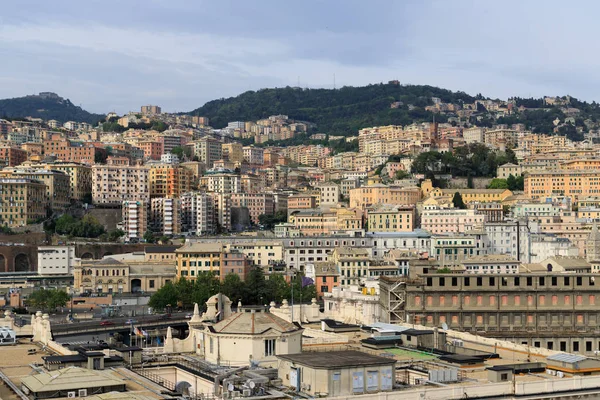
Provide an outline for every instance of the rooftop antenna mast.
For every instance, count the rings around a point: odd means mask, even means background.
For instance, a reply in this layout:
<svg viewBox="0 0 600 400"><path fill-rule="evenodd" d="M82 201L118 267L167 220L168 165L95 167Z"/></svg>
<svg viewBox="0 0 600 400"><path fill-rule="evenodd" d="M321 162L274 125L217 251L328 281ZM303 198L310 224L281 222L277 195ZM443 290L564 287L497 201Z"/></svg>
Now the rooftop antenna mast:
<svg viewBox="0 0 600 400"><path fill-rule="evenodd" d="M333 75L333 88L335 91L336 87L336 81L335 72Z"/></svg>

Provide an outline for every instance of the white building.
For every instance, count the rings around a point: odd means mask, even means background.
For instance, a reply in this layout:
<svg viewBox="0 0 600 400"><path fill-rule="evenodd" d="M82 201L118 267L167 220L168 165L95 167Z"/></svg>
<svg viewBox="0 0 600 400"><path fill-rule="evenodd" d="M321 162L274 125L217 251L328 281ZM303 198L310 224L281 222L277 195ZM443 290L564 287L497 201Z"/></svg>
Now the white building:
<svg viewBox="0 0 600 400"><path fill-rule="evenodd" d="M129 241L132 239L141 239L148 228L148 213L149 203L145 201L124 201L122 204L122 225L125 232L125 241Z"/></svg>
<svg viewBox="0 0 600 400"><path fill-rule="evenodd" d="M537 224L532 222L520 221L510 221L506 222L489 222L485 224L484 228L487 234L489 245L489 254L501 254L508 255L524 263L532 263L531 246L531 242L530 235L537 232Z"/></svg>
<svg viewBox="0 0 600 400"><path fill-rule="evenodd" d="M335 205L338 203L340 194L340 189L338 185L332 182L325 182L327 183L322 183L317 186L320 193L320 205Z"/></svg>
<svg viewBox="0 0 600 400"><path fill-rule="evenodd" d="M206 185L206 190L210 192L221 193L240 193L241 189L241 183L239 175L229 174L215 174L213 175L208 175L201 178L201 182Z"/></svg>
<svg viewBox="0 0 600 400"><path fill-rule="evenodd" d="M516 274L519 270L520 261L515 259L510 256L506 255L488 254L490 255L484 255L471 257L463 261L462 265L465 267L465 272L469 274Z"/></svg>
<svg viewBox="0 0 600 400"><path fill-rule="evenodd" d="M485 220L485 215L476 213L476 210L470 209L427 209L422 212L421 219L421 228L434 234L451 233L464 233L475 228L482 227Z"/></svg>
<svg viewBox="0 0 600 400"><path fill-rule="evenodd" d="M71 246L38 246L38 275L68 275L72 273L72 268L75 258L75 248Z"/></svg>
<svg viewBox="0 0 600 400"><path fill-rule="evenodd" d="M203 235L214 234L216 230L215 199L210 195L202 192L189 192L184 194L180 198L180 215L182 227L182 232L186 232L195 235Z"/></svg>
<svg viewBox="0 0 600 400"><path fill-rule="evenodd" d="M170 153L166 153L161 155L161 162L163 163L172 164L176 164L180 162L179 158L177 155Z"/></svg>

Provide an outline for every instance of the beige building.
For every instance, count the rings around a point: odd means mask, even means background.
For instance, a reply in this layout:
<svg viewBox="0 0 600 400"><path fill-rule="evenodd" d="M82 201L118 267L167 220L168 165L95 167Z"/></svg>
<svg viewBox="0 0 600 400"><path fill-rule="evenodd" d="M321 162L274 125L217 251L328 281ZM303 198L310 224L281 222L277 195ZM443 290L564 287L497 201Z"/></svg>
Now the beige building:
<svg viewBox="0 0 600 400"><path fill-rule="evenodd" d="M350 207L356 207L364 209L370 206L377 204L406 205L414 205L421 200L421 190L416 187L406 187L388 186L381 184L371 184L373 185L364 186L350 190Z"/></svg>
<svg viewBox="0 0 600 400"><path fill-rule="evenodd" d="M40 181L26 178L0 178L0 224L11 227L23 226L34 221L46 218L47 197L46 193L47 189L46 185Z"/></svg>
<svg viewBox="0 0 600 400"><path fill-rule="evenodd" d="M230 143L226 143L222 144L222 157L230 161L230 162L237 163L241 164L244 160L244 152L242 144L238 142L234 142Z"/></svg>
<svg viewBox="0 0 600 400"><path fill-rule="evenodd" d="M550 170L535 172L530 172L525 174L524 185L524 194L534 199L542 199L557 196L565 196L570 198L575 203L584 198L592 196L597 196L600 192L600 170L589 169L585 170Z"/></svg>
<svg viewBox="0 0 600 400"><path fill-rule="evenodd" d="M319 205L337 205L339 201L340 195L340 190L339 185L332 182L325 182L317 185L317 189L319 190L320 196L320 200Z"/></svg>
<svg viewBox="0 0 600 400"><path fill-rule="evenodd" d="M47 166L46 167L54 170L61 171L69 175L70 181L70 198L77 201L81 201L92 194L92 171L91 167L83 164L75 163L54 163Z"/></svg>
<svg viewBox="0 0 600 400"><path fill-rule="evenodd" d="M293 354L279 355L279 376L285 386L291 387L315 397L326 392L330 397L343 396L352 396L362 394L393 390L395 378L395 359L373 355L358 351L348 350L346 351L308 352Z"/></svg>
<svg viewBox="0 0 600 400"><path fill-rule="evenodd" d="M74 287L79 293L120 293L155 292L165 284L175 280L176 270L172 261L146 261L143 254L140 258L120 261L110 257L99 260L82 260L79 265L73 267Z"/></svg>
<svg viewBox="0 0 600 400"><path fill-rule="evenodd" d="M416 215L414 206L406 206L379 204L367 209L367 228L369 231L384 232L410 232L414 230L415 226L415 221Z"/></svg>
<svg viewBox="0 0 600 400"><path fill-rule="evenodd" d="M20 178L31 179L39 181L46 185L46 202L53 211L61 211L66 209L70 204L70 177L65 173L60 171L45 169L17 168L8 168L0 171L0 177L5 178Z"/></svg>
<svg viewBox="0 0 600 400"><path fill-rule="evenodd" d="M188 243L176 250L177 258L177 278L183 277L187 279L195 279L199 272L211 272L218 276L220 272L221 259L221 255L225 250L223 243Z"/></svg>
<svg viewBox="0 0 600 400"><path fill-rule="evenodd" d="M205 328L203 332L203 341L199 346L200 350L195 353L203 355L205 360L214 364L223 363L234 366L240 366L247 365L251 362L260 362L262 366L277 366L277 355L300 353L302 349L302 328L264 310L251 308L242 310L209 327Z"/></svg>
<svg viewBox="0 0 600 400"><path fill-rule="evenodd" d="M206 136L193 142L188 143L187 146L191 146L193 151L194 155L197 156L199 161L205 164L207 168L212 168L213 164L218 160L222 159L222 143L218 140L210 136Z"/></svg>
<svg viewBox="0 0 600 400"><path fill-rule="evenodd" d="M149 168L141 165L129 165L128 159L109 157L106 165L96 164L92 166L92 194L94 204L116 206L120 204L124 201L149 201Z"/></svg>
<svg viewBox="0 0 600 400"><path fill-rule="evenodd" d="M217 174L212 174L201 177L200 181L200 185L204 188L209 192L220 193L239 193L241 189L241 185L240 176L233 174L226 174L221 173Z"/></svg>
<svg viewBox="0 0 600 400"><path fill-rule="evenodd" d="M238 251L244 254L253 264L261 267L266 270L271 265L277 264L284 259L283 254L283 244L279 241L272 241L256 241L237 243L230 243L224 246L227 251Z"/></svg>

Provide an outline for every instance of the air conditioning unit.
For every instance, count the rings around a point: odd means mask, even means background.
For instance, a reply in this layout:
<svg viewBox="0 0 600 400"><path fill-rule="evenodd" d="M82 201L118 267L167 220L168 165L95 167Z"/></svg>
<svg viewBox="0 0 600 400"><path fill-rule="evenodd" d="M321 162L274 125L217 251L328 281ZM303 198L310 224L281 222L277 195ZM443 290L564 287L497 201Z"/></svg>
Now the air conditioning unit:
<svg viewBox="0 0 600 400"><path fill-rule="evenodd" d="M87 397L87 389L79 389L78 393L78 397Z"/></svg>
<svg viewBox="0 0 600 400"><path fill-rule="evenodd" d="M75 398L77 397L77 393L73 391L70 392L69 391L67 397L70 398Z"/></svg>
<svg viewBox="0 0 600 400"><path fill-rule="evenodd" d="M243 393L242 391L243 397L250 397L252 394L252 390L248 388L249 389L243 389Z"/></svg>

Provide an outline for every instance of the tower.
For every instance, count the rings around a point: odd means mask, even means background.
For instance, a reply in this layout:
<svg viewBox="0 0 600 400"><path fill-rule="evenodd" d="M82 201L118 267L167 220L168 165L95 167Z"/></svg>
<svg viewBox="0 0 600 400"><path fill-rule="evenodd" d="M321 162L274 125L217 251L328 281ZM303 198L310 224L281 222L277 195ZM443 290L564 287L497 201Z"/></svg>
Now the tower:
<svg viewBox="0 0 600 400"><path fill-rule="evenodd" d="M589 236L586 242L586 260L591 263L594 262L600 262L600 231L599 231L596 223L594 222Z"/></svg>

